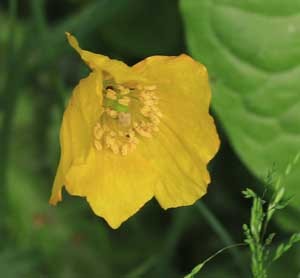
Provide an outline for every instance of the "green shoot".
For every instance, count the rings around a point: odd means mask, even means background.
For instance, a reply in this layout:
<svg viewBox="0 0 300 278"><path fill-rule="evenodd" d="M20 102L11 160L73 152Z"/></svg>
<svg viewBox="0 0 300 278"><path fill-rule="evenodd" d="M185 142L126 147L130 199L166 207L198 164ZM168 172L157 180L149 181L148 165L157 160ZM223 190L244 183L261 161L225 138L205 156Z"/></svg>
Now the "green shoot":
<svg viewBox="0 0 300 278"><path fill-rule="evenodd" d="M254 278L268 278L268 268L292 247L295 243L300 242L300 233L293 234L286 243L281 243L275 249L272 243L276 233L271 233L267 234L268 225L276 211L283 209L287 206L291 198L286 198L285 195L286 191L283 182L284 178L289 175L289 174L300 158L300 154L299 152L287 167L283 175L275 179L272 171L267 177L266 184L270 185L274 188L272 196L268 202L256 194L253 190L248 188L242 192L245 198L252 199L252 203L250 219L250 223L242 225L245 237L244 244L237 244L226 247L220 250L193 268L191 272L184 277L187 278L192 278L201 271L205 264L224 251L231 248L243 245L248 245L251 253L251 271Z"/></svg>
<svg viewBox="0 0 300 278"><path fill-rule="evenodd" d="M245 243L247 243L251 252L251 270L254 278L268 278L267 270L270 265L277 260L293 246L296 242L300 241L300 233L292 235L287 243L281 243L273 252L270 246L275 236L275 233L266 234L269 223L276 211L283 209L287 206L291 198L285 199L285 188L282 183L284 179L291 171L293 167L297 162L300 156L299 153L292 162L287 167L283 175L276 180L274 186L274 190L270 200L268 203L260 197L251 189L246 189L243 193L245 198L252 199L252 204L250 220L250 225L243 224L243 228L245 237ZM267 184L273 183L272 174L268 176Z"/></svg>

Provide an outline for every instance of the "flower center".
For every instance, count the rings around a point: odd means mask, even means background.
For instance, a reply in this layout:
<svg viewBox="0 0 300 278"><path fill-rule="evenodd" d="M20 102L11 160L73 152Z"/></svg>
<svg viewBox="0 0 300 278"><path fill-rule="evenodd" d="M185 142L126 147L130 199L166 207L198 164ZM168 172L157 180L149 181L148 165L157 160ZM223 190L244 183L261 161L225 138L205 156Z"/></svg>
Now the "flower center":
<svg viewBox="0 0 300 278"><path fill-rule="evenodd" d="M158 107L158 98L156 94L157 90L156 85L144 85L132 83L118 84L112 79L110 78L103 81L103 112L99 120L94 127L94 147L99 151L106 149L110 150L115 154L120 154L125 156L134 150L142 137L147 138L151 138L154 132L159 131L158 125L159 125L162 114Z"/></svg>

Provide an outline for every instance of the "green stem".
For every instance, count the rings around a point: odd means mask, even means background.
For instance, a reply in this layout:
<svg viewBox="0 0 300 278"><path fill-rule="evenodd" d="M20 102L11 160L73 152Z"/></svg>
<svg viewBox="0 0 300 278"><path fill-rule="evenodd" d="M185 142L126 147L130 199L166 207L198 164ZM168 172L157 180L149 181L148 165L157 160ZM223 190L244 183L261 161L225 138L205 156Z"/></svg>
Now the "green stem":
<svg viewBox="0 0 300 278"><path fill-rule="evenodd" d="M7 172L9 160L9 153L11 138L12 136L14 119L18 96L21 85L26 80L26 68L25 64L21 63L22 59L19 57L28 57L32 48L31 41L32 35L25 36L27 39L26 43L23 40L17 50L15 43L15 26L17 14L18 0L12 0L9 2L10 18L10 25L8 45L5 57L7 58L6 67L6 71L7 77L4 81L4 85L2 94L3 102L3 114L0 132L0 152L1 156L0 179L0 193L4 196L6 195ZM5 197L3 196L2 206L4 206Z"/></svg>
<svg viewBox="0 0 300 278"><path fill-rule="evenodd" d="M223 244L227 246L233 245L235 244L231 236L230 235L221 223L216 217L207 207L202 201L196 203L196 207L198 210L206 220L208 223L219 237ZM236 264L242 275L242 277L248 277L249 275L248 267L246 267L243 260L243 256L240 252L235 249L230 249L229 251Z"/></svg>
<svg viewBox="0 0 300 278"><path fill-rule="evenodd" d="M167 233L166 239L164 245L161 250L161 252L152 256L146 260L138 267L129 272L125 277L127 278L131 278L144 277L147 272L151 269L155 267L155 277L166 277L167 273L166 272L166 266L168 266L170 260L175 252L174 250L176 247L180 237L185 229L188 217L188 209L182 209L175 213L172 223Z"/></svg>
<svg viewBox="0 0 300 278"><path fill-rule="evenodd" d="M125 278L134 278L143 277L150 269L154 267L158 260L157 256L154 255L148 259L139 266L126 275L125 274Z"/></svg>
<svg viewBox="0 0 300 278"><path fill-rule="evenodd" d="M1 229L8 229L5 225L7 214L6 210L8 206L7 195L6 186L7 188L7 172L9 160L9 146L12 130L13 118L16 104L16 100L14 96L16 91L16 82L12 81L11 80L14 73L14 69L16 62L15 34L15 24L17 13L17 0L11 0L9 3L10 25L9 30L9 35L7 47L5 53L5 75L3 89L1 96L1 100L3 104L1 113L0 140L0 153L1 159L0 164L0 192L2 199L0 206L0 210L2 214L1 217L4 223L3 228L1 224ZM5 233L8 231L1 231L1 233ZM6 245L3 241L2 245Z"/></svg>
<svg viewBox="0 0 300 278"><path fill-rule="evenodd" d="M234 244L223 248L219 250L215 253L209 257L200 264L193 268L191 272L183 277L186 278L192 278L200 271L201 271L204 266L210 261L220 254L227 250L231 250L231 249L247 245L244 243L240 243L238 244Z"/></svg>
<svg viewBox="0 0 300 278"><path fill-rule="evenodd" d="M13 97L14 91L10 91L11 87L9 77L13 72L13 68L15 60L15 47L14 42L16 14L17 14L17 0L10 0L9 4L10 24L9 37L5 56L7 60L6 63L6 77L4 81L5 83L3 89L2 96L4 105L3 106L3 116L1 125L0 138L1 142L0 147L1 159L2 167L0 167L0 180L1 190L2 196L5 196L6 172L7 166L8 154L9 134L10 134L13 117L14 110L14 106L15 101Z"/></svg>
<svg viewBox="0 0 300 278"><path fill-rule="evenodd" d="M38 33L38 34L41 38L43 43L46 38L45 36L46 36L47 27L46 18L44 12L44 0L31 0L31 12L32 14L35 27L37 29Z"/></svg>

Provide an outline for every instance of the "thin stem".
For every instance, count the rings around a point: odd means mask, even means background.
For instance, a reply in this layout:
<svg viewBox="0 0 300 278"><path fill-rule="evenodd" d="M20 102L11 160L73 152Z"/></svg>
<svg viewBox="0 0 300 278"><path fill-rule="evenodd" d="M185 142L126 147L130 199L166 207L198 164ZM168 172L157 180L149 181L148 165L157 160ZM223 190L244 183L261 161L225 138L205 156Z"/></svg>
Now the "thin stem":
<svg viewBox="0 0 300 278"><path fill-rule="evenodd" d="M0 140L0 154L1 158L0 173L0 192L2 199L0 206L0 210L2 213L1 218L5 220L6 214L5 210L8 206L7 205L6 193L7 172L9 156L9 146L12 129L13 119L16 104L16 100L14 97L16 90L16 86L15 82L11 82L10 78L13 72L13 68L16 60L15 56L16 52L15 45L15 24L17 13L17 0L11 0L9 3L10 25L9 36L5 56L7 60L5 62L5 71L4 84L2 93L1 97L1 101L3 105L1 113ZM1 229L6 229L4 225ZM5 245L5 242L1 243Z"/></svg>
<svg viewBox="0 0 300 278"><path fill-rule="evenodd" d="M12 95L8 94L5 95L5 93L10 92L10 82L9 77L12 72L13 64L14 66L15 56L14 38L15 30L15 24L17 13L17 0L11 0L9 3L10 25L9 36L6 54L5 56L7 60L6 63L6 77L4 81L5 83L3 89L2 96L4 105L3 106L3 115L0 136L1 143L0 146L1 159L2 167L0 167L0 177L1 193L6 190L4 189L6 180L6 172L8 156L8 151L9 135L11 127L13 115L14 100Z"/></svg>
<svg viewBox="0 0 300 278"><path fill-rule="evenodd" d="M146 260L138 267L129 272L125 277L128 278L143 277L151 269L155 268L156 273L154 277L166 277L165 268L168 264L172 256L175 252L174 250L176 247L179 239L185 229L188 217L188 209L182 209L175 214L171 225L168 230L165 242L162 248L160 253L155 254Z"/></svg>
<svg viewBox="0 0 300 278"><path fill-rule="evenodd" d="M42 37L42 41L44 44L45 34L46 36L47 26L46 19L44 11L44 0L31 0L31 10L33 17L35 28L36 28L38 32L40 37Z"/></svg>
<svg viewBox="0 0 300 278"><path fill-rule="evenodd" d="M196 203L196 207L198 210L203 216L214 231L219 237L223 244L228 246L236 244L234 242L234 241L230 235L219 220L216 217L207 207L202 201ZM243 277L245 277L249 276L249 272L247 267L245 265L243 260L243 256L240 252L235 249L230 249L230 253L240 271L243 275Z"/></svg>
<svg viewBox="0 0 300 278"><path fill-rule="evenodd" d="M248 244L242 243L237 243L239 244L234 244L223 248L219 250L212 255L206 259L200 264L193 268L191 272L183 277L186 278L193 278L195 274L197 274L206 264L207 263L217 256L221 253L222 253L227 250L230 250L237 247L245 246Z"/></svg>
<svg viewBox="0 0 300 278"><path fill-rule="evenodd" d="M154 267L158 260L157 256L154 255L145 261L139 266L126 275L124 276L127 278L134 278L143 277L150 269Z"/></svg>

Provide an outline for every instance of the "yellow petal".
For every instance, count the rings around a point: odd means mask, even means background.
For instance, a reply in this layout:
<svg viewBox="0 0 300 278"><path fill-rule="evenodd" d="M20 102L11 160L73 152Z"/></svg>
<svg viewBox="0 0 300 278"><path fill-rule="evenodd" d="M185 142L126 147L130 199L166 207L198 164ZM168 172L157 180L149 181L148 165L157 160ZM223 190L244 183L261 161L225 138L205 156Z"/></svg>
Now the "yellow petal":
<svg viewBox="0 0 300 278"><path fill-rule="evenodd" d="M94 151L90 153L85 165L76 165L71 167L66 176L66 189L71 195L85 196L95 214L104 218L112 228L117 228L126 220L135 213L149 200L153 197L154 187L158 180L158 175L151 167L146 157L141 156L138 150L127 156L114 155L110 150L105 150L100 152Z"/></svg>
<svg viewBox="0 0 300 278"><path fill-rule="evenodd" d="M148 161L152 163L152 167L159 173L159 183L157 183L154 189L154 194L161 206L165 209L174 207L191 205L205 194L207 190L207 186L210 181L209 174L206 168L206 164L181 140L181 136L178 136L163 123L160 126L160 133L140 149L144 157L148 157Z"/></svg>
<svg viewBox="0 0 300 278"><path fill-rule="evenodd" d="M155 196L158 200L163 208L173 207L192 204L206 192L207 185L210 181L209 175L206 169L207 164L216 153L219 147L219 140L212 117L208 113L211 93L210 95L207 72L204 66L196 62L187 55L181 55L177 57L156 56L150 57L139 63L133 67L136 72L154 82L158 88L158 95L160 99L159 105L163 115L158 141L153 140L157 145L150 148L156 152L154 156L158 167L163 171L161 184L156 187L155 192Z"/></svg>
<svg viewBox="0 0 300 278"><path fill-rule="evenodd" d="M70 44L79 54L84 62L93 70L98 70L103 71L110 74L114 78L117 83L123 83L133 81L139 81L143 82L145 80L141 76L137 75L131 68L121 61L110 59L106 56L81 49L78 42L75 37L70 34L71 33L66 32L67 38Z"/></svg>
<svg viewBox="0 0 300 278"><path fill-rule="evenodd" d="M93 143L92 138L93 128L102 111L102 73L95 71L86 78L81 80L79 84L74 89L72 97L64 114L60 133L61 157L54 184L50 201L51 204L55 204L61 200L61 189L65 181L65 176L71 165L84 163L89 153Z"/></svg>

